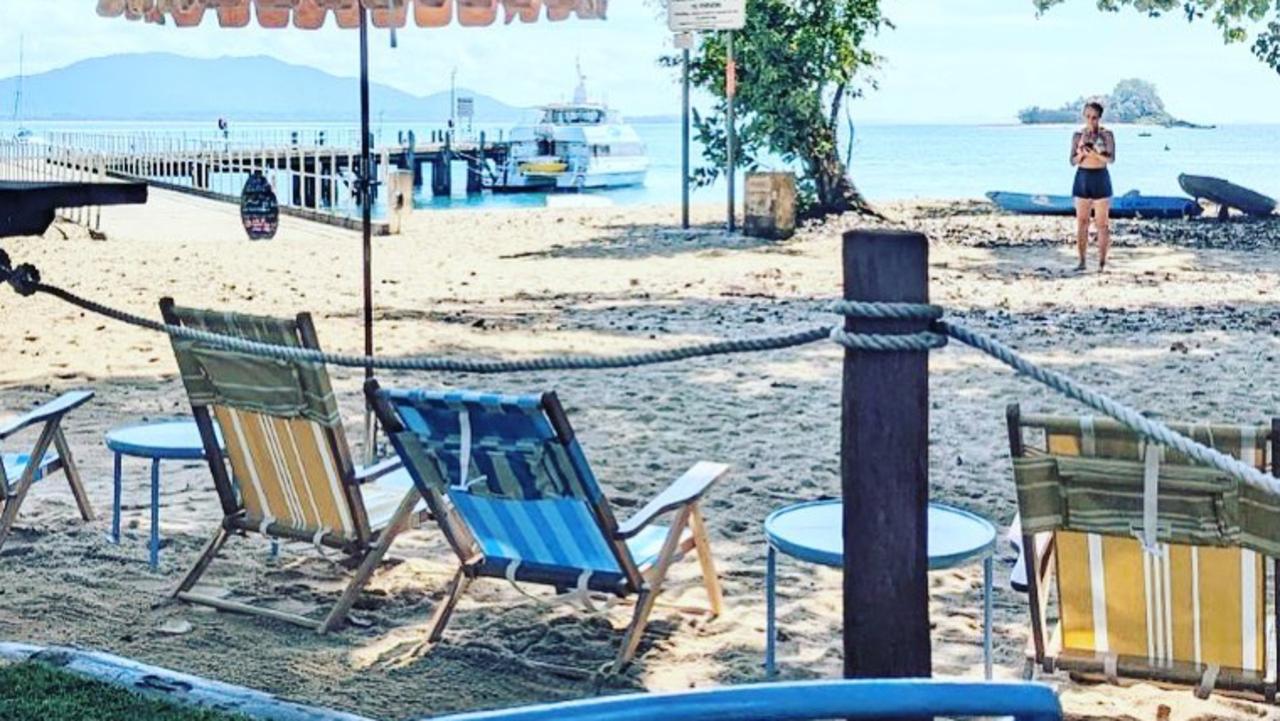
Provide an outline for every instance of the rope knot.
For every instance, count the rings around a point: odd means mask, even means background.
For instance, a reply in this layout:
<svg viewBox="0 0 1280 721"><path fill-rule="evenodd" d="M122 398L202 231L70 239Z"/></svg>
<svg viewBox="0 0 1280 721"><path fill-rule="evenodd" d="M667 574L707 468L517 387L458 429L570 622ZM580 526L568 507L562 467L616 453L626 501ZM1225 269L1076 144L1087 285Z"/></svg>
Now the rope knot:
<svg viewBox="0 0 1280 721"><path fill-rule="evenodd" d="M25 263L7 272L7 281L20 296L27 297L35 294L40 287L41 279L38 269L30 263ZM4 273L3 267L0 267L0 274Z"/></svg>

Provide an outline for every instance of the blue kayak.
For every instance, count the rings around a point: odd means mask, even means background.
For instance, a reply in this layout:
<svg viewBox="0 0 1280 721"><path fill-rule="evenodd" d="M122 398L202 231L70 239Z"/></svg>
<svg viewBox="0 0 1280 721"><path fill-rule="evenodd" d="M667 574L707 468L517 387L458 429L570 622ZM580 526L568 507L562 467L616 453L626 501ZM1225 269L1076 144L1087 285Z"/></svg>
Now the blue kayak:
<svg viewBox="0 0 1280 721"><path fill-rule="evenodd" d="M1135 190L1112 199L1110 216L1120 218L1176 218L1200 216L1204 209L1191 198L1162 196L1145 196ZM992 191L986 196L1002 210L1013 213L1043 215L1074 215L1074 199L1070 196Z"/></svg>

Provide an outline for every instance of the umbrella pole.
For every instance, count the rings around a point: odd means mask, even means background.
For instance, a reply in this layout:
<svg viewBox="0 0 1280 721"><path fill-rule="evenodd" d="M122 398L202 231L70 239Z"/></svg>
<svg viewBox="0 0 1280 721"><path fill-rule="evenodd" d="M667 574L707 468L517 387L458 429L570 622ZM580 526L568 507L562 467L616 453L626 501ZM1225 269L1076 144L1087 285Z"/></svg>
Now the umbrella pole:
<svg viewBox="0 0 1280 721"><path fill-rule="evenodd" d="M366 356L373 356L372 259L372 204L375 194L370 137L370 100L368 62L368 22L367 11L363 4L359 4L361 148L361 174L359 188L362 218L364 348ZM376 454L376 431L374 418L366 400L365 417L365 463L372 463ZM366 381L373 377L372 366L364 368Z"/></svg>

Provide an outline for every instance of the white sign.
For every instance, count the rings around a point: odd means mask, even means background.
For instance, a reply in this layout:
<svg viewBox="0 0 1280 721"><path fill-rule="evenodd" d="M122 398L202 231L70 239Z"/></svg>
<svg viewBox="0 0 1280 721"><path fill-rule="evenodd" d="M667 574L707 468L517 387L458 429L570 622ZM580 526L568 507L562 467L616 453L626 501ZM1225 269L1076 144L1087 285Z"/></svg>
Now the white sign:
<svg viewBox="0 0 1280 721"><path fill-rule="evenodd" d="M459 97L457 100L457 117L464 119L470 119L474 118L474 98L468 97Z"/></svg>
<svg viewBox="0 0 1280 721"><path fill-rule="evenodd" d="M674 32L686 32L720 30L738 30L744 28L746 15L746 0L668 0L668 14L669 28Z"/></svg>

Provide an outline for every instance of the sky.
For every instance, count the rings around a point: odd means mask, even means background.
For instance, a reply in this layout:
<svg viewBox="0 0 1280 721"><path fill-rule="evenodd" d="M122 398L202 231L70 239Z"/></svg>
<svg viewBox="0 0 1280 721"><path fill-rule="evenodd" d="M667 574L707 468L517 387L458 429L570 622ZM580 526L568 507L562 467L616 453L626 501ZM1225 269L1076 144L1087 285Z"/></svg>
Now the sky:
<svg viewBox="0 0 1280 721"><path fill-rule="evenodd" d="M1217 28L1203 22L1191 24L1176 16L1153 20L1129 9L1118 14L1098 12L1092 0L1070 0L1038 19L1030 0L881 0L884 13L894 24L871 42L886 62L870 76L879 84L853 103L853 117L860 122L913 123L1012 123L1019 108L1035 104L1053 107L1079 96L1106 93L1121 79L1137 76L1155 83L1173 115L1203 123L1280 122L1280 76L1253 57L1245 44L1224 46ZM459 84L524 107L567 98L575 83L574 62L580 59L592 93L630 115L676 114L680 95L673 72L658 66L656 58L672 49L664 20L644 0L612 0L608 20L467 28L422 29L411 26L399 33L399 49L391 49L385 30L372 35L371 74L375 81L420 95L448 89L450 70L456 66ZM211 16L196 30L97 18L94 0L0 0L0 78L18 73L18 38L25 37L25 65L28 76L95 56L160 50L198 57L266 55L344 76L357 74L357 33L329 27L319 31L220 29Z"/></svg>

